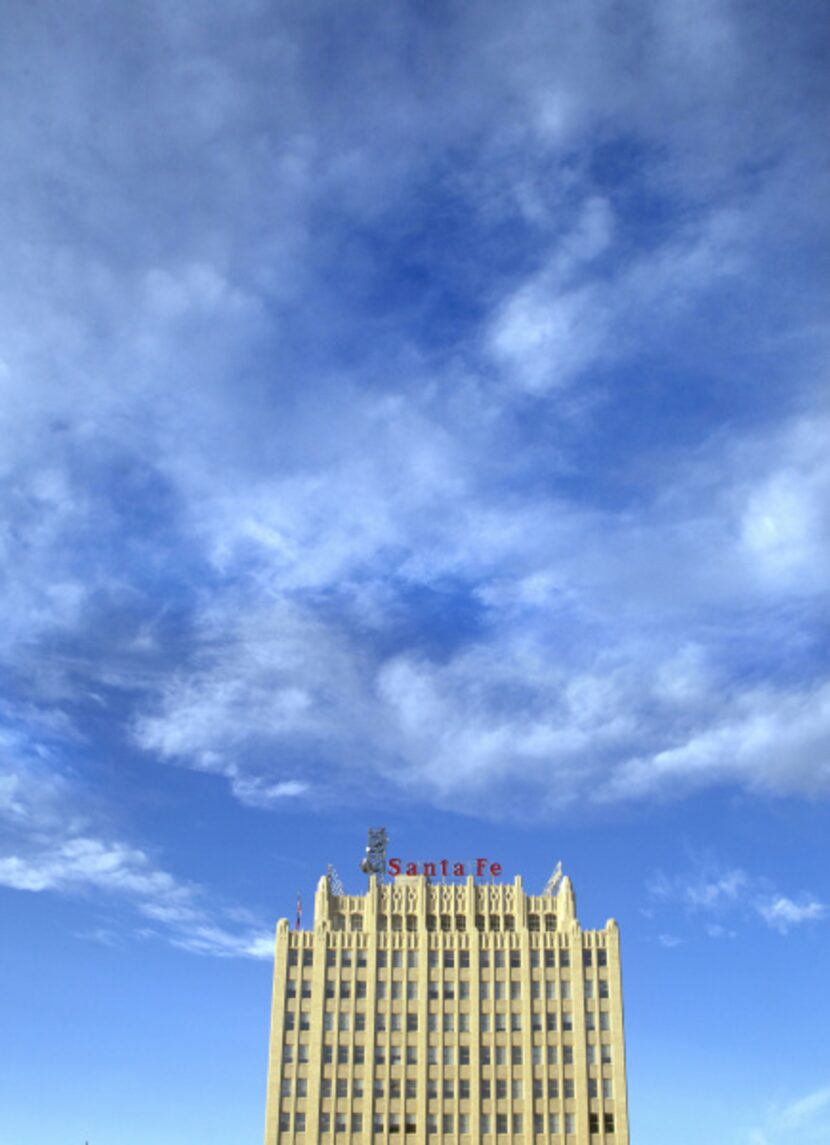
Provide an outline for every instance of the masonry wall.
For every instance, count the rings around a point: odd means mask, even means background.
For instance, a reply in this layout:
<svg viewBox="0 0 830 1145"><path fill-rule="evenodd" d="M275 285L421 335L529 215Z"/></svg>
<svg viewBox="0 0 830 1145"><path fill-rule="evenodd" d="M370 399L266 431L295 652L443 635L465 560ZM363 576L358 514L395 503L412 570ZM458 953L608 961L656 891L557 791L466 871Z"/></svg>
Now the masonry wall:
<svg viewBox="0 0 830 1145"><path fill-rule="evenodd" d="M499 1145L509 1139L533 1145L629 1145L618 925L611 919L603 930L581 930L570 880L563 879L555 896L526 896L520 878L507 885L435 885L418 875L379 886L374 877L365 896L333 896L327 878L319 881L313 931L291 931L285 919L277 927L265 1145L404 1145L472 1144Z"/></svg>

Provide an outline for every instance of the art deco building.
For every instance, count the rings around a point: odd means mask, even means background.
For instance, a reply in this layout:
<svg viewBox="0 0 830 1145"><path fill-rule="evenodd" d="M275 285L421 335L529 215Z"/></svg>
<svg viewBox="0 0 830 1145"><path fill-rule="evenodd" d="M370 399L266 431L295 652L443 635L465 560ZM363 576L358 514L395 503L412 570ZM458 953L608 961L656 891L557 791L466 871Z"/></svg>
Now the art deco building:
<svg viewBox="0 0 830 1145"><path fill-rule="evenodd" d="M334 895L330 878L322 878L316 891L314 930L291 930L285 919L277 927L265 1145L404 1145L403 1136L412 1145L507 1145L507 1141L538 1145L629 1145L618 924L611 919L603 930L583 931L579 925L570 879L562 879L553 895L525 895L519 876L511 885L485 885L468 878L466 884L436 885L421 874L381 885L373 875L365 896Z"/></svg>

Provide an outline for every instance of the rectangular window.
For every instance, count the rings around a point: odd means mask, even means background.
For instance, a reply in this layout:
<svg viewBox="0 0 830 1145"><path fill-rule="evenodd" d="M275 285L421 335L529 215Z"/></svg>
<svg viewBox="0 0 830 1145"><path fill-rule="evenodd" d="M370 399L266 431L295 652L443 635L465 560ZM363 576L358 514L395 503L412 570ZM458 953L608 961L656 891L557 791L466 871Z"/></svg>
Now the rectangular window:
<svg viewBox="0 0 830 1145"><path fill-rule="evenodd" d="M482 1114L480 1118L480 1130L483 1135L489 1135L491 1131L491 1118L489 1114Z"/></svg>
<svg viewBox="0 0 830 1145"><path fill-rule="evenodd" d="M331 1095L332 1084L330 1079L325 1078L321 1080L321 1096L328 1099Z"/></svg>
<svg viewBox="0 0 830 1145"><path fill-rule="evenodd" d="M461 1046L459 1049L459 1065L462 1066L469 1065L470 1061L470 1050L468 1046Z"/></svg>
<svg viewBox="0 0 830 1145"><path fill-rule="evenodd" d="M546 968L554 968L556 963L555 960L555 951L549 950L545 952L545 960L544 958Z"/></svg>
<svg viewBox="0 0 830 1145"><path fill-rule="evenodd" d="M480 952L479 962L480 968L489 968L490 964L490 959L489 952L485 950ZM477 916L478 918L482 916Z"/></svg>
<svg viewBox="0 0 830 1145"><path fill-rule="evenodd" d="M551 1100L556 1100L559 1096L559 1085L557 1079L548 1079L548 1098Z"/></svg>
<svg viewBox="0 0 830 1145"><path fill-rule="evenodd" d="M412 981L407 983L407 1000L417 1000L418 996L418 982Z"/></svg>
<svg viewBox="0 0 830 1145"><path fill-rule="evenodd" d="M505 954L503 950L498 950L494 952L494 966L497 968L503 968L505 965Z"/></svg>
<svg viewBox="0 0 830 1145"><path fill-rule="evenodd" d="M353 1113L351 1119L351 1130L353 1134L362 1132L362 1125L363 1121L362 1114L358 1113Z"/></svg>
<svg viewBox="0 0 830 1145"><path fill-rule="evenodd" d="M586 967L590 967L592 964L592 951L589 949L584 949L583 952L583 965Z"/></svg>
<svg viewBox="0 0 830 1145"><path fill-rule="evenodd" d="M291 1079L283 1079L281 1083L281 1097L290 1097L291 1093Z"/></svg>
<svg viewBox="0 0 830 1145"><path fill-rule="evenodd" d="M522 1114L515 1113L517 1114L513 1114L512 1125L512 1132L514 1136L518 1136L522 1134L523 1130L523 1119Z"/></svg>
<svg viewBox="0 0 830 1145"><path fill-rule="evenodd" d="M379 950L377 953L377 957L376 964L378 969L386 968L387 964L387 952L383 950Z"/></svg>
<svg viewBox="0 0 830 1145"><path fill-rule="evenodd" d="M599 1121L599 1114L595 1112L591 1112L589 1115L589 1133L592 1135L598 1134L600 1130Z"/></svg>
<svg viewBox="0 0 830 1145"><path fill-rule="evenodd" d="M547 1065L553 1065L557 1064L557 1046L547 1046Z"/></svg>
<svg viewBox="0 0 830 1145"><path fill-rule="evenodd" d="M302 956L302 965L305 967L311 967L313 964L313 950L304 950Z"/></svg>
<svg viewBox="0 0 830 1145"><path fill-rule="evenodd" d="M429 1046L427 1050L427 1061L429 1065L433 1065L437 1064L438 1059L437 1048L433 1046Z"/></svg>
<svg viewBox="0 0 830 1145"><path fill-rule="evenodd" d="M392 968L401 968L403 961L403 952L400 950L396 950L392 952Z"/></svg>
<svg viewBox="0 0 830 1145"><path fill-rule="evenodd" d="M598 1083L597 1079L591 1078L588 1082L588 1093L590 1099L598 1099Z"/></svg>
<svg viewBox="0 0 830 1145"><path fill-rule="evenodd" d="M503 1100L507 1098L507 1081L502 1079L496 1079L496 1100Z"/></svg>
<svg viewBox="0 0 830 1145"><path fill-rule="evenodd" d="M551 1135L557 1135L559 1132L559 1117L558 1113L550 1113L548 1119L548 1130Z"/></svg>
<svg viewBox="0 0 830 1145"><path fill-rule="evenodd" d="M575 1133L575 1114L566 1113L564 1117L565 1126L564 1127L566 1135L571 1135Z"/></svg>
<svg viewBox="0 0 830 1145"><path fill-rule="evenodd" d="M542 1064L542 1047L538 1046L532 1046L532 1061L533 1065L538 1066Z"/></svg>
<svg viewBox="0 0 830 1145"><path fill-rule="evenodd" d="M391 990L390 997L394 1000L398 1000L401 998L402 990L402 984L398 981L391 982Z"/></svg>
<svg viewBox="0 0 830 1145"><path fill-rule="evenodd" d="M459 984L459 999L464 1000L469 997L469 983L466 981L461 981Z"/></svg>
<svg viewBox="0 0 830 1145"><path fill-rule="evenodd" d="M599 995L600 999L607 999L609 996L608 980L604 979L600 979L598 984L599 988Z"/></svg>
<svg viewBox="0 0 830 1145"><path fill-rule="evenodd" d="M281 1112L279 1116L279 1128L281 1133L288 1133L290 1125L289 1114L286 1112Z"/></svg>
<svg viewBox="0 0 830 1145"><path fill-rule="evenodd" d="M533 1134L539 1136L544 1134L544 1117L539 1114L535 1114L533 1118Z"/></svg>
<svg viewBox="0 0 830 1145"><path fill-rule="evenodd" d="M541 962L540 955L540 951L536 949L531 951L530 958L530 963L532 968L538 968Z"/></svg>
<svg viewBox="0 0 830 1145"><path fill-rule="evenodd" d="M301 1044L298 1047L298 1057L297 1059L300 1064L308 1063L309 1059L309 1048L307 1044Z"/></svg>
<svg viewBox="0 0 830 1145"><path fill-rule="evenodd" d="M409 1014L407 1017L407 1032L417 1032L418 1028L418 1014Z"/></svg>
<svg viewBox="0 0 830 1145"><path fill-rule="evenodd" d="M506 1064L506 1046L497 1046L495 1049L495 1064L498 1066Z"/></svg>
<svg viewBox="0 0 830 1145"><path fill-rule="evenodd" d="M517 1000L521 998L521 982L515 981L510 983L510 996L511 1000Z"/></svg>
<svg viewBox="0 0 830 1145"><path fill-rule="evenodd" d="M427 1130L428 1134L433 1135L437 1133L437 1119L435 1114L427 1114Z"/></svg>
<svg viewBox="0 0 830 1145"><path fill-rule="evenodd" d="M346 1098L348 1095L348 1083L346 1079L337 1079L336 1084L336 1097L341 1098Z"/></svg>
<svg viewBox="0 0 830 1145"><path fill-rule="evenodd" d="M451 1135L453 1132L454 1120L452 1115L444 1113L442 1121L442 1130L445 1135Z"/></svg>
<svg viewBox="0 0 830 1145"><path fill-rule="evenodd" d="M495 1018L495 1028L496 1032L504 1032L506 1029L506 1015L503 1013L496 1013Z"/></svg>
<svg viewBox="0 0 830 1145"><path fill-rule="evenodd" d="M411 1046L406 1047L406 1065L417 1065L417 1047Z"/></svg>
<svg viewBox="0 0 830 1145"><path fill-rule="evenodd" d="M319 1127L320 1125L320 1132L325 1134L330 1132L330 1114L326 1112L320 1114Z"/></svg>
<svg viewBox="0 0 830 1145"><path fill-rule="evenodd" d="M601 1047L601 1060L603 1064L607 1064L611 1063L612 1057L610 1044L603 1044Z"/></svg>
<svg viewBox="0 0 830 1145"><path fill-rule="evenodd" d="M489 1066L491 1063L491 1052L489 1047L482 1046L480 1050L480 1056L481 1064Z"/></svg>
<svg viewBox="0 0 830 1145"><path fill-rule="evenodd" d="M562 1060L564 1065L569 1065L573 1064L573 1047L569 1045L565 1045L562 1049Z"/></svg>
<svg viewBox="0 0 830 1145"><path fill-rule="evenodd" d="M560 951L560 967L570 967L570 954L568 950L564 949Z"/></svg>
<svg viewBox="0 0 830 1145"><path fill-rule="evenodd" d="M394 1032L399 1032L401 1029L401 1015L398 1013L392 1013L390 1016L390 1030Z"/></svg>
<svg viewBox="0 0 830 1145"><path fill-rule="evenodd" d="M443 1051L443 1063L446 1067L448 1065L450 1066L454 1064L454 1049L451 1047L445 1047Z"/></svg>
<svg viewBox="0 0 830 1145"><path fill-rule="evenodd" d="M386 997L386 982L381 980L377 982L376 996L378 1000L384 1000Z"/></svg>
<svg viewBox="0 0 830 1145"><path fill-rule="evenodd" d="M469 1080L463 1079L459 1081L459 1098L462 1100L467 1100L470 1096L470 1084Z"/></svg>
<svg viewBox="0 0 830 1145"><path fill-rule="evenodd" d="M603 967L607 965L607 952L601 949L597 951L597 965Z"/></svg>
<svg viewBox="0 0 830 1145"><path fill-rule="evenodd" d="M609 1100L613 1099L613 1084L612 1079L602 1079L602 1094L604 1099Z"/></svg>
<svg viewBox="0 0 830 1145"><path fill-rule="evenodd" d="M604 1130L606 1134L613 1134L615 1131L614 1114L607 1112L604 1115Z"/></svg>
<svg viewBox="0 0 830 1145"><path fill-rule="evenodd" d="M522 1048L518 1046L513 1046L511 1050L511 1062L514 1066L522 1064Z"/></svg>
<svg viewBox="0 0 830 1145"><path fill-rule="evenodd" d="M365 1055L365 1051L363 1046L355 1046L353 1053L353 1063L356 1065L361 1065L364 1063Z"/></svg>
<svg viewBox="0 0 830 1145"><path fill-rule="evenodd" d="M296 966L298 962L298 953L296 949L291 949L288 953L288 966Z"/></svg>
<svg viewBox="0 0 830 1145"><path fill-rule="evenodd" d="M588 1066L596 1064L596 1046L592 1044L588 1044L586 1048L586 1058Z"/></svg>
<svg viewBox="0 0 830 1145"><path fill-rule="evenodd" d="M443 1099L446 1100L453 1100L454 1096L454 1088L452 1080L444 1080L442 1089Z"/></svg>
<svg viewBox="0 0 830 1145"><path fill-rule="evenodd" d="M405 1094L407 1099L415 1099L417 1096L417 1084L415 1080L407 1080L405 1084Z"/></svg>
<svg viewBox="0 0 830 1145"><path fill-rule="evenodd" d="M523 1096L523 1082L519 1079L513 1079L511 1083L511 1096L513 1100L520 1100Z"/></svg>
<svg viewBox="0 0 830 1145"><path fill-rule="evenodd" d="M563 1010L562 1015L562 1028L563 1032L569 1032L573 1030L573 1015L571 1011Z"/></svg>
<svg viewBox="0 0 830 1145"><path fill-rule="evenodd" d="M557 1027L557 1016L555 1011L549 1011L546 1016L547 1031L556 1031Z"/></svg>
<svg viewBox="0 0 830 1145"><path fill-rule="evenodd" d="M490 1033L490 1015L486 1013L482 1013L480 1017L480 1031L483 1033Z"/></svg>
<svg viewBox="0 0 830 1145"><path fill-rule="evenodd" d="M460 1113L458 1121L458 1133L463 1136L469 1134L469 1115Z"/></svg>
<svg viewBox="0 0 830 1145"><path fill-rule="evenodd" d="M299 1099L307 1096L307 1080L304 1078L298 1078L296 1085L296 1094Z"/></svg>
<svg viewBox="0 0 830 1145"><path fill-rule="evenodd" d="M407 965L409 969L417 969L418 965L418 951L412 950L407 952Z"/></svg>
<svg viewBox="0 0 830 1145"><path fill-rule="evenodd" d="M500 1113L496 1115L496 1131L497 1135L505 1135L508 1131L508 1124L507 1115Z"/></svg>
<svg viewBox="0 0 830 1145"><path fill-rule="evenodd" d="M469 951L465 950L459 951L459 967L463 969L465 968L469 968L470 964L470 956ZM462 925L458 925L458 930L463 930L466 928Z"/></svg>
<svg viewBox="0 0 830 1145"><path fill-rule="evenodd" d="M489 1079L482 1079L481 1084L481 1096L482 1100L489 1100L491 1096L491 1083Z"/></svg>
<svg viewBox="0 0 830 1145"><path fill-rule="evenodd" d="M306 1126L306 1116L304 1112L298 1112L295 1116L295 1133L304 1133Z"/></svg>
<svg viewBox="0 0 830 1145"><path fill-rule="evenodd" d="M353 1098L358 1099L363 1097L363 1080L359 1078L354 1078L352 1088Z"/></svg>
<svg viewBox="0 0 830 1145"><path fill-rule="evenodd" d="M514 1032L519 1032L522 1030L521 1015L518 1013L511 1013L511 1030Z"/></svg>
<svg viewBox="0 0 830 1145"><path fill-rule="evenodd" d="M564 1099L571 1099L575 1097L574 1088L574 1083L573 1079L566 1078L563 1083L564 1091Z"/></svg>

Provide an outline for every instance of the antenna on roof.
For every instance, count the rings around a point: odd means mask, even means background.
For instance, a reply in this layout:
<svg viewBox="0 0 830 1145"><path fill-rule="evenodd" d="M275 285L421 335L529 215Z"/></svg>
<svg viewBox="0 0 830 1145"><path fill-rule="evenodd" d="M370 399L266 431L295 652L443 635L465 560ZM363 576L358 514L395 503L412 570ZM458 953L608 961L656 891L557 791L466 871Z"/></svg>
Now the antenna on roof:
<svg viewBox="0 0 830 1145"><path fill-rule="evenodd" d="M385 828L368 828L368 840L364 857L360 864L361 870L368 875L377 875L382 879L386 871L386 857L389 838Z"/></svg>
<svg viewBox="0 0 830 1145"><path fill-rule="evenodd" d="M345 895L345 890L341 878L333 865L328 864L327 876L329 885L329 889L332 894L339 897Z"/></svg>
<svg viewBox="0 0 830 1145"><path fill-rule="evenodd" d="M562 863L560 859L557 864L545 885L543 892L543 896L553 896L556 892L557 887L562 877Z"/></svg>

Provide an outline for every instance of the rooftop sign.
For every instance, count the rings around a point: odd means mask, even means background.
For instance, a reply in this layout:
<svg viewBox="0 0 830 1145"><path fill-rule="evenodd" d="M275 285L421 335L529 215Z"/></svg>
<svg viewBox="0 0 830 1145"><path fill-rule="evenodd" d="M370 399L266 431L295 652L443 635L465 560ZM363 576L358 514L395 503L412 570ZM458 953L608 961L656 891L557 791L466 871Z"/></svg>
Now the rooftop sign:
<svg viewBox="0 0 830 1145"><path fill-rule="evenodd" d="M473 860L452 861L445 858L434 861L405 861L400 858L389 858L387 872L390 877L403 875L408 876L424 875L431 878L442 877L465 878L472 875L478 878L489 876L495 879L501 875L503 870L502 864L480 857Z"/></svg>

